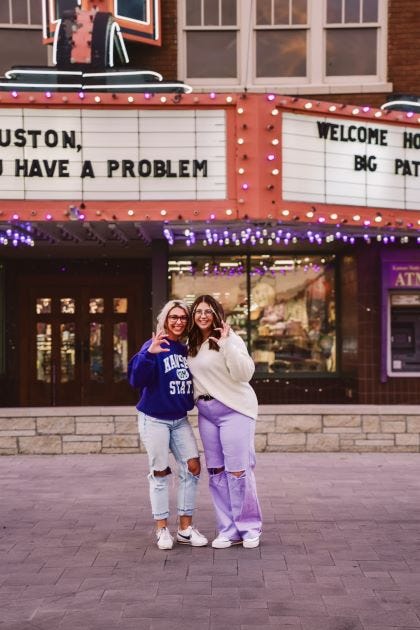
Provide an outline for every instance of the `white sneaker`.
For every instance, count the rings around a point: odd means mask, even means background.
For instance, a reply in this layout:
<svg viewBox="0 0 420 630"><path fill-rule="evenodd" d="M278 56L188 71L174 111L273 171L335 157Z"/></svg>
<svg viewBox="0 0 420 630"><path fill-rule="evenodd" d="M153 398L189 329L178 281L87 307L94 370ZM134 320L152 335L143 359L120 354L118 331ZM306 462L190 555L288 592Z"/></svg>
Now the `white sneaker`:
<svg viewBox="0 0 420 630"><path fill-rule="evenodd" d="M243 547L246 548L255 548L259 546L260 542L260 537L259 535L254 537L245 539L243 541Z"/></svg>
<svg viewBox="0 0 420 630"><path fill-rule="evenodd" d="M230 547L234 545L238 545L242 543L242 540L231 540L221 534L219 534L212 542L212 547L215 548L221 549Z"/></svg>
<svg viewBox="0 0 420 630"><path fill-rule="evenodd" d="M159 549L164 550L168 550L172 549L173 545L173 538L170 533L167 527L163 527L158 529L156 533L157 539L157 545Z"/></svg>
<svg viewBox="0 0 420 630"><path fill-rule="evenodd" d="M178 530L177 535L177 542L181 544L187 544L195 547L199 547L204 546L208 544L207 538L203 535L193 526L189 526L186 530Z"/></svg>

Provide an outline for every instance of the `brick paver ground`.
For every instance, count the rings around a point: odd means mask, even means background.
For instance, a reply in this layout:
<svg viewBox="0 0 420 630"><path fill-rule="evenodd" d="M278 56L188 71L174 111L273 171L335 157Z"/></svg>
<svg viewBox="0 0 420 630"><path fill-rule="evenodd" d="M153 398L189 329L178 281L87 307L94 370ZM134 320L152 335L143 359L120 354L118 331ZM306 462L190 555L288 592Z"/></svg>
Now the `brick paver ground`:
<svg viewBox="0 0 420 630"><path fill-rule="evenodd" d="M420 456L413 454L259 454L257 477L265 524L261 548L250 550L237 547L224 550L178 546L166 553L155 546L149 510L145 455L20 456L0 458L0 630L254 630L258 628L301 630L408 630L420 629ZM202 481L196 524L210 539L214 533L214 521L204 473Z"/></svg>

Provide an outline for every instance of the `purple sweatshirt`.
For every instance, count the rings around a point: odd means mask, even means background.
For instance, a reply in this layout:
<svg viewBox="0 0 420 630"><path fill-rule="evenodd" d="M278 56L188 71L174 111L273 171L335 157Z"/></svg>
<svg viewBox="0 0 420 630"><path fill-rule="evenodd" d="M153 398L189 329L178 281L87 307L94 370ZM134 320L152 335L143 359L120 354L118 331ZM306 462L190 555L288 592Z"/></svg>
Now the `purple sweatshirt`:
<svg viewBox="0 0 420 630"><path fill-rule="evenodd" d="M128 367L128 380L133 387L141 389L141 396L136 408L146 414L157 419L172 420L183 418L194 405L192 380L187 363L187 349L185 345L177 341L169 340L169 352L149 353L148 349L151 344L151 339L144 344L140 350L130 361Z"/></svg>

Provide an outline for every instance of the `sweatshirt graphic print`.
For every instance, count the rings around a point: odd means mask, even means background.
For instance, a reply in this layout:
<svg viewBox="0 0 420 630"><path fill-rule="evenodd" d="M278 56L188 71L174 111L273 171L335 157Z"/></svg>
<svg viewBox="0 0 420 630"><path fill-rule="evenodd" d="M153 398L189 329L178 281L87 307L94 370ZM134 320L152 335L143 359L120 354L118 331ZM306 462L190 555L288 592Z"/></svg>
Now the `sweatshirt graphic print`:
<svg viewBox="0 0 420 630"><path fill-rule="evenodd" d="M174 420L184 417L188 411L192 409L194 404L192 380L187 363L187 349L185 345L177 341L169 340L169 346L164 346L170 351L154 354L147 352L153 340L148 340L134 357L130 360L128 368L128 376L129 382L133 387L141 389L141 396L136 408L146 414L157 419Z"/></svg>

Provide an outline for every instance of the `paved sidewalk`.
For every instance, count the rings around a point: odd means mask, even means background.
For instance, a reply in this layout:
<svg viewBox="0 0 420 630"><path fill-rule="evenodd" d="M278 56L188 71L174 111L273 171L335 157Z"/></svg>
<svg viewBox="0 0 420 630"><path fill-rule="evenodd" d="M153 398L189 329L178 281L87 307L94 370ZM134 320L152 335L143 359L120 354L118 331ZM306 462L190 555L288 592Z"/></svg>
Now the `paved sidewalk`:
<svg viewBox="0 0 420 630"><path fill-rule="evenodd" d="M252 630L264 628L298 630L420 630L420 456L415 454L259 454L256 474L264 516L265 528L261 548L250 550L237 547L223 550L177 546L170 552L159 551L155 546L148 501L145 455L24 456L0 458L0 630ZM196 524L211 539L214 533L214 520L204 473L202 481Z"/></svg>

